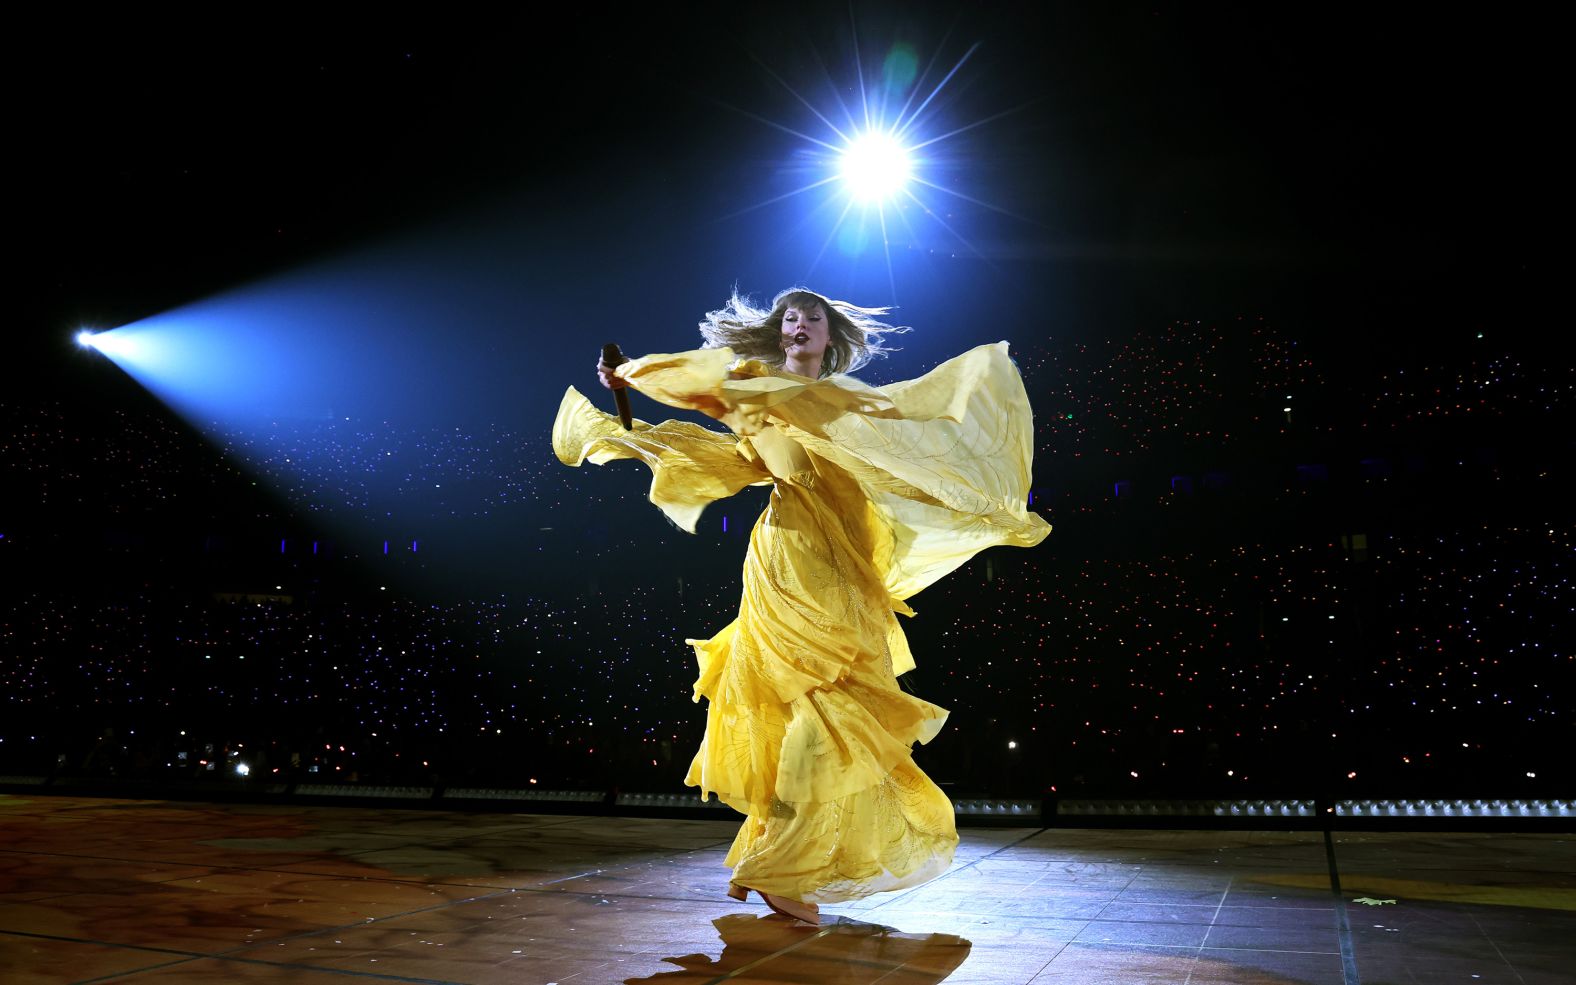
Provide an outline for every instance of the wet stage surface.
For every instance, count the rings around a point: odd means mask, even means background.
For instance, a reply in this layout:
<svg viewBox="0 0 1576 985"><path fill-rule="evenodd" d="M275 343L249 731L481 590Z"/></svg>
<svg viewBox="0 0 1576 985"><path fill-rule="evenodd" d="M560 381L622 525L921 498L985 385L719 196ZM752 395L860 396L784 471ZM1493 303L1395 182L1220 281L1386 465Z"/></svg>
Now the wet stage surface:
<svg viewBox="0 0 1576 985"><path fill-rule="evenodd" d="M1576 980L1576 838L1551 834L1401 834L1285 832L966 828L952 871L919 889L822 909L822 927L811 927L725 897L728 870L721 864L736 822L491 814L332 807L236 805L0 795L0 980L7 982L253 983L452 982L530 985L768 983L920 985L924 983L1444 983L1532 985ZM1341 892L1332 891L1332 853Z"/></svg>

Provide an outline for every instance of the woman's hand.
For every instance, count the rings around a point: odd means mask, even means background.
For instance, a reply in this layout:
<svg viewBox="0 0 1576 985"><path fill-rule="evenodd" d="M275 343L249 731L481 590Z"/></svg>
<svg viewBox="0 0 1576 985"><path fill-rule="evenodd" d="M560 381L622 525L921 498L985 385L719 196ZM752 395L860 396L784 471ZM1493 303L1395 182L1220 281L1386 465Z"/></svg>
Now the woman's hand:
<svg viewBox="0 0 1576 985"><path fill-rule="evenodd" d="M622 389L629 387L627 382L613 375L613 367L608 366L599 360L596 366L597 374L602 386L610 390Z"/></svg>

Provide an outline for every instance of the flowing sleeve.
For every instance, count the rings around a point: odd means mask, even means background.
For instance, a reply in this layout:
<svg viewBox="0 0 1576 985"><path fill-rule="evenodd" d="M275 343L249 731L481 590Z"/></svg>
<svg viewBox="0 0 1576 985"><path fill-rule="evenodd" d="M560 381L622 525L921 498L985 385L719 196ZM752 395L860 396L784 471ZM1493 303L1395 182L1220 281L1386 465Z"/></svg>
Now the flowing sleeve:
<svg viewBox="0 0 1576 985"><path fill-rule="evenodd" d="M678 353L652 354L620 364L614 372L639 392L669 406L699 411L726 424L736 435L756 435L781 404L798 399L808 390L850 406L859 403L858 396L829 384L821 385L802 377L775 377L769 368L756 359L737 359L730 348L718 347Z"/></svg>
<svg viewBox="0 0 1576 985"><path fill-rule="evenodd" d="M552 441L555 454L565 465L578 466L586 460L599 465L617 459L634 459L644 462L654 474L648 498L678 526L691 534L704 508L713 501L733 495L745 486L769 482L771 477L759 463L740 454L735 437L685 421L669 420L654 425L640 420L633 421L633 430L625 431L619 419L596 408L585 396L570 386L564 396L553 426Z"/></svg>
<svg viewBox="0 0 1576 985"><path fill-rule="evenodd" d="M769 411L783 429L806 449L846 470L864 490L875 536L874 561L899 612L913 614L903 602L990 546L1036 546L1051 532L1049 523L1026 507L1032 472L1032 411L1019 373L1010 359L1006 341L975 348L936 367L920 379L874 388L847 377L812 384L813 397L780 402Z"/></svg>
<svg viewBox="0 0 1576 985"><path fill-rule="evenodd" d="M735 435L749 437L769 425L815 456L846 471L858 483L870 521L873 561L898 612L913 614L904 601L992 545L1035 546L1050 533L1050 524L1026 508L1032 472L1032 409L1005 342L976 347L914 380L876 388L846 376L817 380L773 373L755 360L738 361L727 347L651 355L619 365L615 372L637 390L662 403L701 412L726 424ZM570 388L553 431L555 451L566 464L638 457L654 469L651 500L688 531L706 503L772 477L754 455L741 454L732 436L674 420L653 426L638 422L630 433Z"/></svg>

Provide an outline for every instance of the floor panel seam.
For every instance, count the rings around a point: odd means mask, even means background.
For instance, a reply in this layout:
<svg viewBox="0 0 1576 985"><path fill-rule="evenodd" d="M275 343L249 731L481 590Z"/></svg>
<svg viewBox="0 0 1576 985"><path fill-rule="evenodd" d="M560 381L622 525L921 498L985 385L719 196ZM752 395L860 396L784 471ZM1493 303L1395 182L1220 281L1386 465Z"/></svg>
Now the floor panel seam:
<svg viewBox="0 0 1576 985"><path fill-rule="evenodd" d="M1341 960L1344 985L1361 985L1356 962L1349 917L1340 883L1339 873L1332 833L1327 827L1324 832L1324 837L1332 898L1335 905L1336 927Z"/></svg>
<svg viewBox="0 0 1576 985"><path fill-rule="evenodd" d="M1210 934L1214 928L1234 882L1235 876L1229 877L1226 888L1221 891L1221 896L1212 914L1211 918L1188 970L1184 985L1191 985L1191 980Z"/></svg>
<svg viewBox="0 0 1576 985"><path fill-rule="evenodd" d="M1513 963L1507 958L1499 947L1496 941L1486 933L1476 915L1469 912L1468 915L1490 946L1516 977L1517 981L1525 984L1525 980Z"/></svg>
<svg viewBox="0 0 1576 985"><path fill-rule="evenodd" d="M924 885L932 885L950 879L956 874L974 866L1049 829L1048 827L1041 827L993 851L952 868ZM923 887L913 887L862 912L873 912L903 898Z"/></svg>
<svg viewBox="0 0 1576 985"><path fill-rule="evenodd" d="M1067 942L1086 946L1124 948L1147 948L1167 950L1191 950L1211 952L1250 953L1295 954L1338 956L1339 951L1325 951L1281 948L1213 946L1199 947L1195 945L1107 941L1075 941Z"/></svg>
<svg viewBox="0 0 1576 985"><path fill-rule="evenodd" d="M412 985L465 985L452 980L427 978L317 966L296 962L276 962L223 954L202 955L179 962L170 962L171 965L183 963L204 958L247 965L286 969L385 981L403 982ZM167 965L152 967L128 974L123 973L82 981L75 985L83 985L115 979L132 979L146 971L154 971Z"/></svg>
<svg viewBox="0 0 1576 985"><path fill-rule="evenodd" d="M811 936L795 942L781 949L757 959L727 973L709 980L703 985L719 985L752 969L772 960L831 934L835 928L829 927L820 930Z"/></svg>

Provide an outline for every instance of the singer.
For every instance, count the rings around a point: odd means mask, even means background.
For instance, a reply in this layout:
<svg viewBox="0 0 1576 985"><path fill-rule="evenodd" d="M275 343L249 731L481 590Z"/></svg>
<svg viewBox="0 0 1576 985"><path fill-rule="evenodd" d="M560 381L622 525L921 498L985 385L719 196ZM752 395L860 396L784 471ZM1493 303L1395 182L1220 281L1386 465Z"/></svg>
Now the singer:
<svg viewBox="0 0 1576 985"><path fill-rule="evenodd" d="M815 924L819 906L919 885L948 870L957 841L952 803L912 761L913 743L934 739L949 711L900 689L897 677L916 666L896 615L914 616L906 600L991 545L1034 546L1050 532L1049 524L1026 509L1032 454L1032 410L1005 341L972 349L914 380L876 388L847 375L884 352L883 335L904 330L877 320L888 313L791 288L764 311L737 294L700 324L706 347L692 352L651 355L597 370L604 387L628 386L666 405L700 411L728 426L727 434L682 421L635 422L629 431L570 386L552 431L555 453L567 465L635 457L653 470L650 500L690 533L705 505L755 483L774 487L749 540L738 617L710 639L690 640L699 663L693 700L708 699L706 733L684 780L746 815L724 863L733 870L728 894L742 901L753 888L773 910Z"/></svg>

